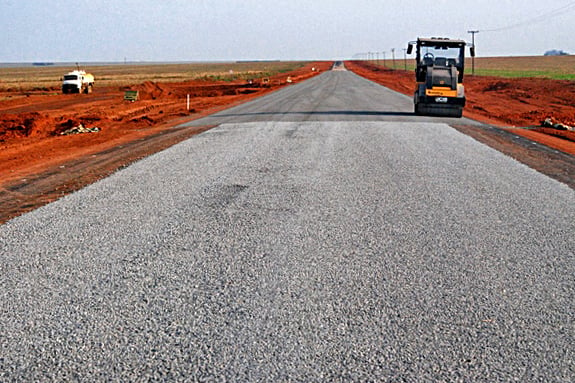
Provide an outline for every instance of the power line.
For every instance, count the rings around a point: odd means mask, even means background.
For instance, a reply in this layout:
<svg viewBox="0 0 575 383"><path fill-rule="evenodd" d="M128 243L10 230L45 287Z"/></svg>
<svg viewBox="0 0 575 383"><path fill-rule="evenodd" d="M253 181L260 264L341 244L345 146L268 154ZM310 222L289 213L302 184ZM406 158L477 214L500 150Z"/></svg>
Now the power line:
<svg viewBox="0 0 575 383"><path fill-rule="evenodd" d="M540 22L545 21L552 17L561 15L569 12L575 10L575 1L573 1L568 4L564 6L546 13L539 15L538 16L521 22L498 28L492 29L482 29L481 32L495 32L507 30L516 28L531 24Z"/></svg>

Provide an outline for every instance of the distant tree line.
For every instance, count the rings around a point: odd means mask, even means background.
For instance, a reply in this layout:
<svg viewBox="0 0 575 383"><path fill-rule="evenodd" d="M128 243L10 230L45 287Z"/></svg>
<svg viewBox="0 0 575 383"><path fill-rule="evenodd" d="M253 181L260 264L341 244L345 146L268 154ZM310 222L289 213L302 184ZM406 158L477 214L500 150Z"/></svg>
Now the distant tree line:
<svg viewBox="0 0 575 383"><path fill-rule="evenodd" d="M565 56L570 54L562 50L557 50L553 49L555 50L550 50L546 52L545 52L544 56Z"/></svg>

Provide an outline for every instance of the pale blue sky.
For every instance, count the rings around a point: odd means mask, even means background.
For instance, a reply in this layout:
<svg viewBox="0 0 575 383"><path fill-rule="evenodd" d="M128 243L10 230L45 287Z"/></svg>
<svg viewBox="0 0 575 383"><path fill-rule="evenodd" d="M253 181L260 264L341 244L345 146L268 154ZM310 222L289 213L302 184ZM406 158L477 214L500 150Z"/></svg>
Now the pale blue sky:
<svg viewBox="0 0 575 383"><path fill-rule="evenodd" d="M285 60L314 59L347 59L360 52L390 51L394 47L399 54L409 41L419 37L441 36L471 40L468 30L481 30L476 38L478 56L525 55L540 55L551 49L560 49L575 54L575 1L553 0L485 0L329 0L274 0L44 0L0 0L0 62L67 61L159 61L195 61L277 59ZM523 22L540 17L542 21L529 26ZM488 32L490 30L513 26L518 23L518 27Z"/></svg>

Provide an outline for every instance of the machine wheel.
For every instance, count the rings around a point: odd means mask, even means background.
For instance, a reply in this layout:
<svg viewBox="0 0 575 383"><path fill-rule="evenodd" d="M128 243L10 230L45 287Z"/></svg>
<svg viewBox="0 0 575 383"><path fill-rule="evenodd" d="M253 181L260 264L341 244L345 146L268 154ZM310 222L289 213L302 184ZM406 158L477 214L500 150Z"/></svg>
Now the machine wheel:
<svg viewBox="0 0 575 383"><path fill-rule="evenodd" d="M463 114L463 108L459 108L455 109L453 114L452 116L456 118L462 118Z"/></svg>
<svg viewBox="0 0 575 383"><path fill-rule="evenodd" d="M417 103L415 103L414 106L414 114L418 116L422 114L420 110L419 104Z"/></svg>
<svg viewBox="0 0 575 383"><path fill-rule="evenodd" d="M419 94L418 90L416 88L413 99L414 105L414 114L417 115L422 115L421 110L418 101L419 97L418 93Z"/></svg>

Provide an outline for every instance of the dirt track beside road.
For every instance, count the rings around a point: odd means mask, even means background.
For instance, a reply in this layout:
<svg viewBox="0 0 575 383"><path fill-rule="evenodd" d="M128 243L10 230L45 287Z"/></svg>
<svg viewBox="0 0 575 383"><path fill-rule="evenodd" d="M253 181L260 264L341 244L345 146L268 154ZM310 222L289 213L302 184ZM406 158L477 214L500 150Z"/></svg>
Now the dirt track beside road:
<svg viewBox="0 0 575 383"><path fill-rule="evenodd" d="M296 71L270 78L269 84L248 83L244 81L226 82L189 81L180 83L150 83L135 84L125 89L140 91L140 101L134 102L123 101L124 88L96 88L91 95L46 95L41 91L24 93L15 91L0 93L0 223L55 200L98 180L139 159L166 148L209 128L173 128L180 124L255 98L284 86L288 76L294 84L331 68L331 62L314 62ZM575 83L568 82L512 80L467 76L466 83L469 103L464 114L468 117L506 128L502 129L473 129L463 126L454 126L459 130L575 188L575 143L546 133L544 129L536 130L515 129L511 126L526 126L538 124L540 119L550 117L567 124L575 124L575 107L572 102ZM345 62L348 69L397 91L411 95L415 86L413 72L388 70L362 62ZM58 133L80 124L88 128L100 127L100 132L63 136ZM531 141L517 139L518 134L572 155L562 155L546 149L532 147ZM190 112L186 110L185 97L189 93L191 97Z"/></svg>
<svg viewBox="0 0 575 383"><path fill-rule="evenodd" d="M264 83L259 78L252 82L240 81L229 82L189 81L177 83L156 83L146 82L122 88L95 88L93 94L70 95L48 94L44 91L24 92L0 92L0 223L50 202L92 183L137 160L166 148L209 128L173 128L179 124L196 119L276 90L291 83L297 83L329 69L332 62L314 62L295 71L274 76ZM99 128L100 132L62 136L61 132L80 124L87 128ZM123 101L124 90L139 90L140 100L135 102ZM186 97L190 93L190 111L186 110Z"/></svg>

